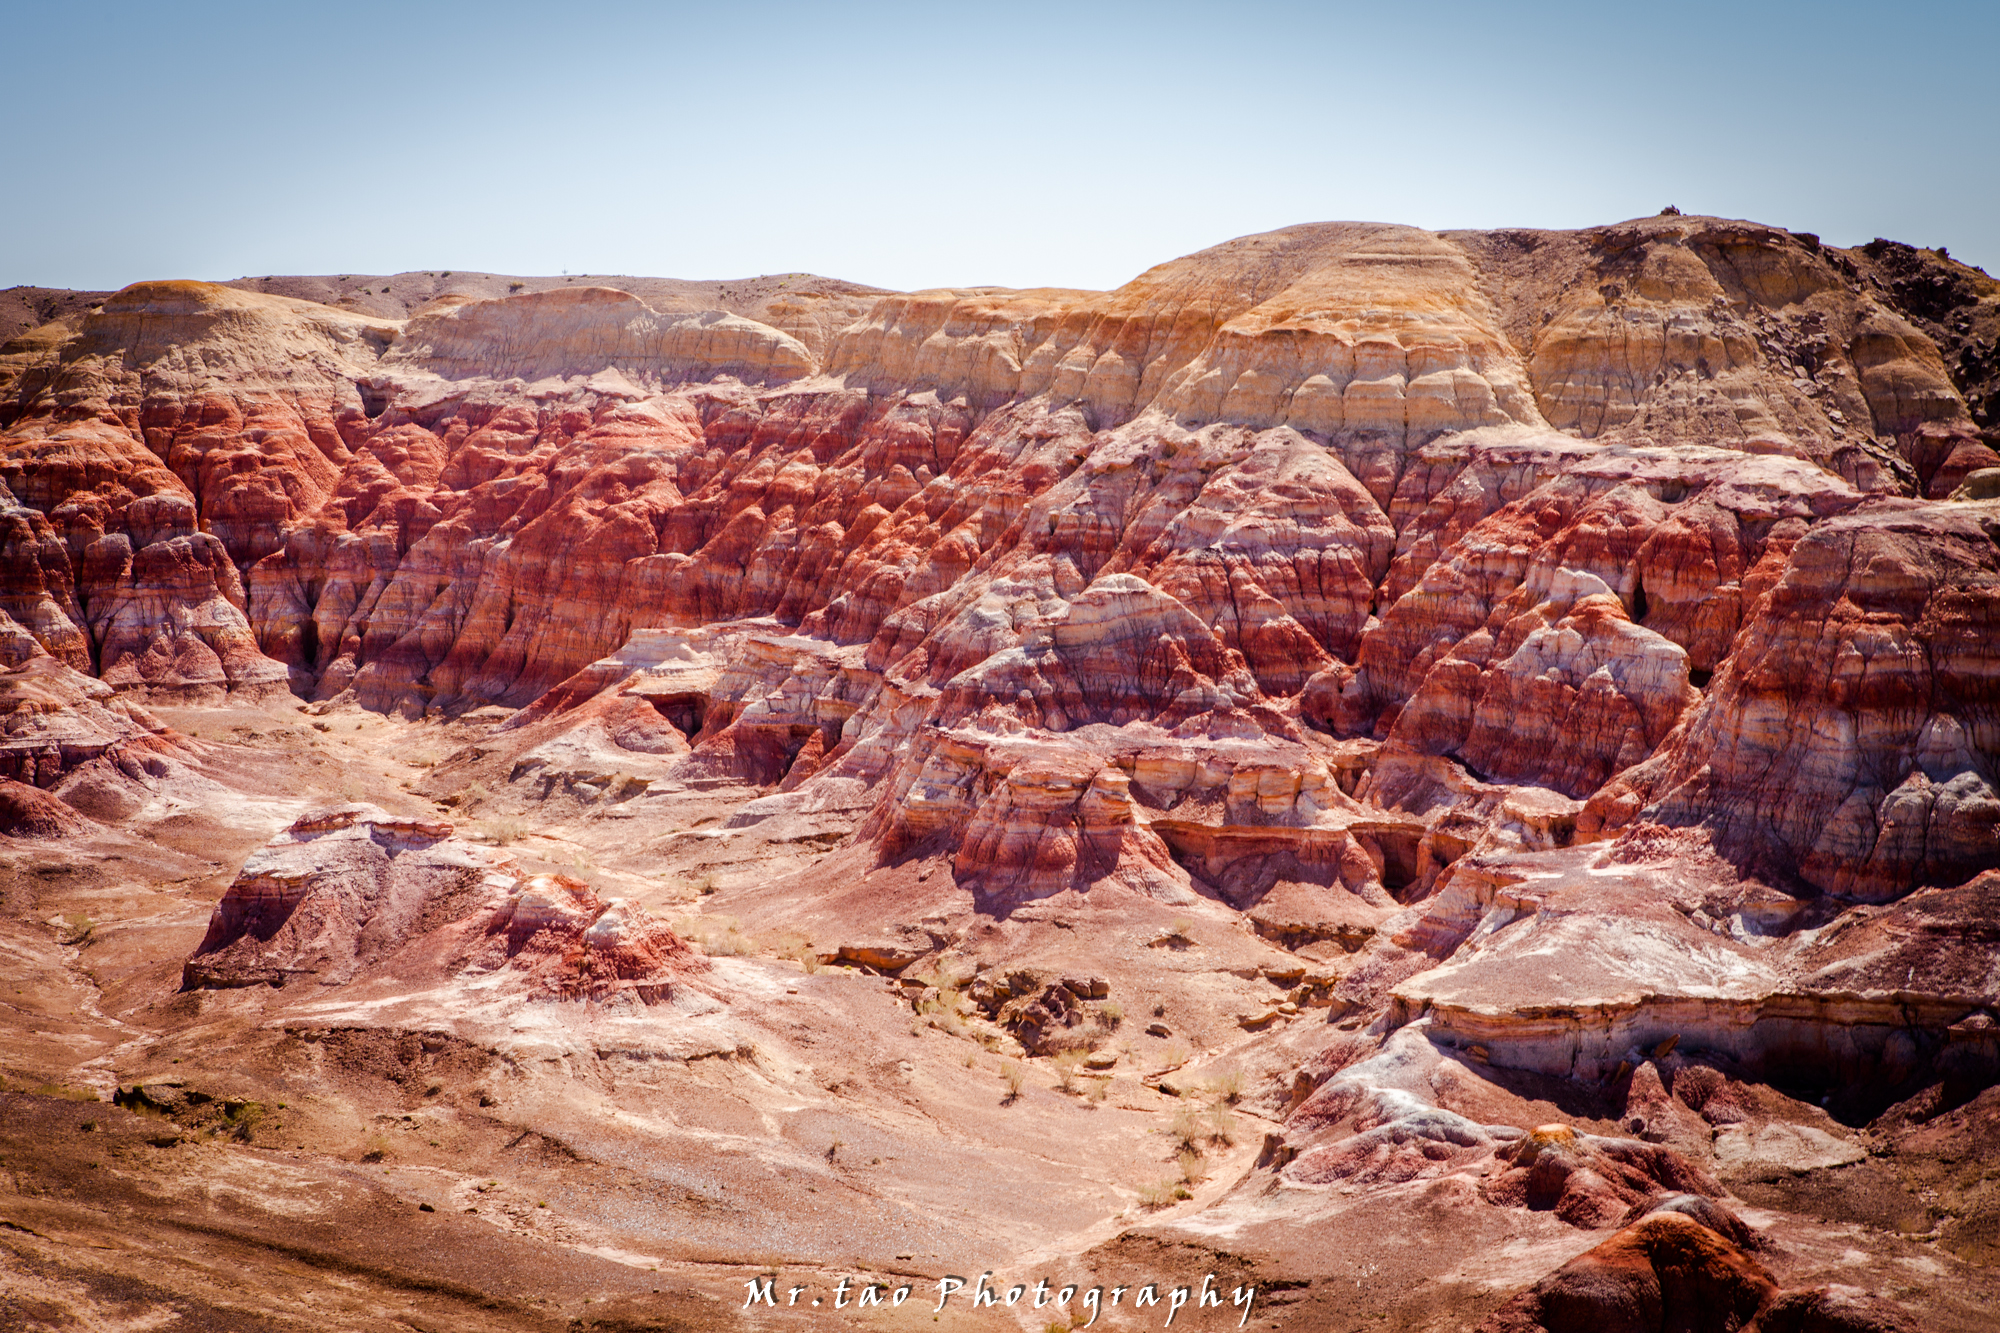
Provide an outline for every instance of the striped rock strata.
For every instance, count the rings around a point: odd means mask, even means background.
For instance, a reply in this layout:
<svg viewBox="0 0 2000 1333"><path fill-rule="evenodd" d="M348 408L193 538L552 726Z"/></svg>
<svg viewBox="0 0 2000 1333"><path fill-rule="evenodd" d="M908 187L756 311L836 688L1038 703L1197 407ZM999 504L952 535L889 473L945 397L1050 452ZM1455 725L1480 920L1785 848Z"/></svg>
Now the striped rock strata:
<svg viewBox="0 0 2000 1333"><path fill-rule="evenodd" d="M557 874L521 876L492 852L454 838L452 824L399 818L366 804L350 804L311 813L295 821L248 861L212 913L207 934L183 967L183 989L312 984L343 986L373 971L403 978L437 972L466 978L499 972L518 974L518 984L533 998L605 1000L626 997L650 1004L669 998L678 980L705 970L706 962L665 926L622 900L600 901L582 882Z"/></svg>
<svg viewBox="0 0 2000 1333"><path fill-rule="evenodd" d="M172 743L137 704L273 694L434 719L498 705L512 716L439 770L482 763L517 809L547 808L602 842L608 827L839 850L768 893L864 905L871 945L839 956L894 971L945 945L948 898L966 940L1185 911L1253 955L1229 981L1298 986L1242 1015L1275 1131L1261 1160L1182 1232L1259 1245L1419 1188L1496 1236L1533 1214L1621 1235L1521 1299L1507 1326L1532 1327L1584 1286L1649 1295L1690 1254L1736 1318L1775 1317L1783 1303L1715 1196L1722 1174L1854 1161L1844 1124L1950 1115L1997 1078L1989 872L2000 865L2000 514L1986 345L2000 288L1942 257L1671 215L1564 234L1322 224L1245 238L1153 268L1114 292L959 290L879 294L814 279L737 294L480 282L368 307L199 283L145 282L23 334L0 350L0 642L5 660L8 802L25 831L62 834L46 795L115 819L109 775ZM522 877L442 824L351 807L297 823L244 867L183 974L191 987L327 982L320 1017L363 1014L423 981L425 1023L490 993L657 1003L701 966L672 932L562 876ZM1505 1081L1603 1112L1589 1132L1476 1113ZM1178 928L1133 946L1193 949Z"/></svg>
<svg viewBox="0 0 2000 1333"><path fill-rule="evenodd" d="M1935 348L1851 258L1810 238L1740 223L1668 217L1575 233L1447 234L1333 223L1242 239L1153 269L1114 293L961 291L882 296L846 326L764 324L751 311L659 312L629 293L574 287L495 300L445 295L403 322L202 283L145 283L9 345L5 369L9 613L50 653L121 688L218 694L277 686L411 712L530 702L644 631L768 620L856 663L838 717L751 695L702 715L687 764L798 790L844 783L895 795L870 824L885 846L932 834L975 845L982 874L1020 863L1030 892L1112 876L1168 892L1228 876L1208 845L1197 876L1166 845L1119 755L1165 740L1262 739L1305 748L1284 766L1313 791L1341 787L1325 737L1381 740L1384 758L1354 798L1464 835L1432 836L1421 857L1378 852L1364 882L1426 888L1458 851L1509 836L1469 783L1554 793L1585 808L1545 818L1529 840L1606 836L1640 815L1709 826L1738 860L1769 853L1812 884L1872 897L1965 875L1991 860L1992 794L1980 705L1992 546L1973 505L1898 510L1897 492L1936 493L1981 460L1977 426ZM942 735L1059 736L1082 757L989 771L1004 793L948 819L909 794ZM1854 716L1852 657L1874 711L1854 763L1837 718ZM1318 802L1260 825L1316 829L1347 817ZM1339 850L1316 846L1317 883L1352 882ZM1868 589L1824 584L1865 547ZM790 668L772 658L766 685L784 695Z"/></svg>

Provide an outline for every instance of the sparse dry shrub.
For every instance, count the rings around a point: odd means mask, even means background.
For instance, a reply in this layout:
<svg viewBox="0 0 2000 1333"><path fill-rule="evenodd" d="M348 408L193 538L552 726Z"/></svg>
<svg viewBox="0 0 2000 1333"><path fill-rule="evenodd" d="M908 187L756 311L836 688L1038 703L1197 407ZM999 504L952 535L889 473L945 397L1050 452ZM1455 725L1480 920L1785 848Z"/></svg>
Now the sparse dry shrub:
<svg viewBox="0 0 2000 1333"><path fill-rule="evenodd" d="M669 922L670 928L693 947L710 956L741 956L756 952L757 943L742 933L740 925L735 919L724 916L709 917L695 916L675 919Z"/></svg>
<svg viewBox="0 0 2000 1333"><path fill-rule="evenodd" d="M1232 1144L1239 1129L1239 1122L1221 1104L1210 1108L1205 1117L1207 1124L1207 1136L1211 1142L1227 1146Z"/></svg>
<svg viewBox="0 0 2000 1333"><path fill-rule="evenodd" d="M1190 1185L1198 1183L1203 1177L1204 1160L1201 1154L1191 1149L1183 1149L1178 1153L1176 1158L1183 1182Z"/></svg>
<svg viewBox="0 0 2000 1333"><path fill-rule="evenodd" d="M819 956L810 939L796 932L788 932L775 937L771 942L772 949L779 956L798 962L806 973L815 974L820 970L821 964Z"/></svg>
<svg viewBox="0 0 2000 1333"><path fill-rule="evenodd" d="M1010 1102L1020 1097L1026 1078L1026 1072L1022 1065L1014 1061L1008 1061L1002 1067L1001 1076L1008 1090L1007 1100Z"/></svg>
<svg viewBox="0 0 2000 1333"><path fill-rule="evenodd" d="M1234 1104L1240 1099L1244 1085L1244 1076L1240 1070L1231 1069L1212 1076L1204 1081L1204 1087L1209 1096L1219 1103Z"/></svg>
<svg viewBox="0 0 2000 1333"><path fill-rule="evenodd" d="M753 947L752 942L742 934L738 923L728 918L718 918L711 924L707 924L698 932L696 937L703 952L711 956L740 956L750 953Z"/></svg>
<svg viewBox="0 0 2000 1333"><path fill-rule="evenodd" d="M231 1128L230 1132L238 1141L247 1143L251 1141L257 1128L266 1117L267 1109L261 1102L247 1101L229 1105L224 1113Z"/></svg>
<svg viewBox="0 0 2000 1333"><path fill-rule="evenodd" d="M526 837L529 831L524 821L509 817L497 817L483 820L479 830L492 843L499 846L509 846Z"/></svg>
<svg viewBox="0 0 2000 1333"><path fill-rule="evenodd" d="M1199 1144L1207 1135L1204 1115L1197 1107L1183 1106L1177 1109L1169 1126L1168 1133L1175 1143L1183 1150L1199 1151Z"/></svg>
<svg viewBox="0 0 2000 1333"><path fill-rule="evenodd" d="M1038 1045L1041 1053L1052 1055L1075 1051L1081 1056L1094 1049L1102 1037L1089 1028L1079 1028L1058 1029L1044 1036Z"/></svg>

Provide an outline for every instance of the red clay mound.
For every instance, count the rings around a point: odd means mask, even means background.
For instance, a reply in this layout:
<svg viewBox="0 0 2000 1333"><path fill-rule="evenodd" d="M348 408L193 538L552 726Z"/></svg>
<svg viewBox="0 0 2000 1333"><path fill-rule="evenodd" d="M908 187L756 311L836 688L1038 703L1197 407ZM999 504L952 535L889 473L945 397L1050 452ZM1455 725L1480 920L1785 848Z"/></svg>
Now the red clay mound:
<svg viewBox="0 0 2000 1333"><path fill-rule="evenodd" d="M535 875L513 887L488 921L485 938L469 960L470 965L491 970L506 963L531 975L534 994L551 998L605 1000L627 992L648 1005L669 999L678 977L707 968L708 963L668 927L621 899L600 900L584 883L558 874Z"/></svg>
<svg viewBox="0 0 2000 1333"><path fill-rule="evenodd" d="M1663 1211L1650 1214L1567 1264L1507 1305L1481 1325L1482 1333L1737 1333L1777 1292L1769 1273L1731 1241L1682 1213Z"/></svg>
<svg viewBox="0 0 2000 1333"><path fill-rule="evenodd" d="M349 804L302 816L250 858L215 909L203 942L183 966L184 988L223 988L262 984L282 986L292 979L311 978L328 985L344 983L416 936L477 911L490 858L480 849L452 838L452 824L393 817L371 805Z"/></svg>
<svg viewBox="0 0 2000 1333"><path fill-rule="evenodd" d="M1665 1189L1709 1197L1721 1192L1716 1182L1674 1150L1658 1145L1579 1134L1566 1125L1543 1125L1497 1151L1496 1156L1511 1165L1484 1190L1489 1202L1555 1213L1566 1222L1581 1227L1607 1226L1620 1221L1630 1209Z"/></svg>
<svg viewBox="0 0 2000 1333"><path fill-rule="evenodd" d="M491 851L455 838L451 824L394 817L372 806L352 804L312 813L297 820L249 860L212 915L207 937L183 967L186 988L282 985L298 977L338 986L411 949L456 973L513 968L528 974L532 994L548 998L607 999L628 992L645 1004L670 998L673 980L708 966L674 931L621 900L601 901L580 881L549 873L521 879Z"/></svg>
<svg viewBox="0 0 2000 1333"><path fill-rule="evenodd" d="M26 784L0 777L0 837L41 840L84 835L96 827L94 823L55 797Z"/></svg>

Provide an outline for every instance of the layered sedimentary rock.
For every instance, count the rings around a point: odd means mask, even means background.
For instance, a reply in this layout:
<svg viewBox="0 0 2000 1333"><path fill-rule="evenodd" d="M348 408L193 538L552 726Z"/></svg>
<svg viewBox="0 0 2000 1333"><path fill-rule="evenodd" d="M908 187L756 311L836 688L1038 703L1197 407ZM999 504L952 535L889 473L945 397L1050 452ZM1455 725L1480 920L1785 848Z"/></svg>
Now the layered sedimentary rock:
<svg viewBox="0 0 2000 1333"><path fill-rule="evenodd" d="M1032 895L1111 879L1164 894L1245 882L1233 859L1311 867L1230 891L1242 907L1284 883L1345 892L1424 890L1466 848L1608 836L1640 819L1704 825L1727 855L1862 898L1962 879L1995 859L1987 650L1993 547L1981 504L1898 498L1945 494L1992 457L1940 351L1917 323L1991 294L1948 260L1829 250L1809 235L1677 215L1572 233L1449 233L1334 223L1246 238L1154 268L1117 291L771 292L702 311L693 288L654 295L574 284L501 298L447 292L402 320L202 283L143 283L10 344L4 358L7 610L47 653L124 691L205 696L276 689L412 712L587 697L605 684L590 672L642 632L768 622L835 667L797 677L793 650L735 663L736 683L684 692L681 768L786 789L792 808L875 802L867 827L888 853L935 838L962 849L965 873ZM1263 743L1298 795L1290 807L1159 794L1138 772L1148 746ZM845 326L800 320L808 298L852 304ZM1381 742L1360 761L1326 740Z"/></svg>
<svg viewBox="0 0 2000 1333"><path fill-rule="evenodd" d="M85 835L92 827L90 821L65 802L29 785L9 779L0 779L0 835L16 838L41 840L71 838Z"/></svg>
<svg viewBox="0 0 2000 1333"><path fill-rule="evenodd" d="M594 286L535 296L512 306L493 300L439 301L427 307L406 325L393 359L399 365L419 365L450 381L486 378L537 381L606 372L661 378L709 378L719 373L780 382L812 373L818 366L812 353L796 339L759 322L718 311L666 318L634 295Z"/></svg>
<svg viewBox="0 0 2000 1333"><path fill-rule="evenodd" d="M242 571L276 546L282 529L326 500L348 459L335 419L343 408L360 406L353 378L394 334L394 327L306 303L247 295L203 283L140 283L111 297L68 338L46 349L25 337L0 354L0 381L9 397L3 480L36 519L14 526L7 584L10 601L34 597L30 617L49 650L116 683L206 695L283 686L250 630Z"/></svg>
<svg viewBox="0 0 2000 1333"><path fill-rule="evenodd" d="M2000 629L2000 516L1991 505L1884 500L1818 526L1801 537L1701 707L1676 737L1607 804L1652 799L1656 817L1675 823L1700 821L1716 831L1719 844L1746 857L1767 854L1818 888L1867 901L1893 900L1921 884L1955 884L1992 865L2000 839L2000 803L1993 764L2000 747L2000 679L1985 647Z"/></svg>
<svg viewBox="0 0 2000 1333"><path fill-rule="evenodd" d="M1941 355L1912 321L1912 304L1862 280L1866 255L1825 249L1816 236L1712 219L1663 218L1576 233L1499 232L1460 237L1502 286L1509 334L1530 345L1538 403L1549 424L1593 438L1724 444L1754 452L1809 457L1870 490L1908 465L1924 484L1934 483L1925 437L1958 439L1971 450L1986 450Z"/></svg>
<svg viewBox="0 0 2000 1333"><path fill-rule="evenodd" d="M184 987L282 986L310 979L334 986L348 981L428 930L470 914L491 866L479 850L453 840L450 823L393 818L375 807L357 804L315 812L296 820L247 862L215 909L204 939L183 967Z"/></svg>
<svg viewBox="0 0 2000 1333"><path fill-rule="evenodd" d="M112 768L135 780L160 775L162 764L177 748L163 726L137 701L46 651L29 630L0 610L0 778L43 789L53 788L83 768Z"/></svg>
<svg viewBox="0 0 2000 1333"><path fill-rule="evenodd" d="M1900 1333L1915 1326L1903 1312L1852 1287L1831 1285L1784 1290L1758 1257L1756 1240L1733 1214L1685 1197L1652 1203L1637 1220L1539 1282L1480 1325L1480 1333L1561 1333L1608 1327L1687 1330L1691 1333L1743 1329L1750 1333Z"/></svg>
<svg viewBox="0 0 2000 1333"><path fill-rule="evenodd" d="M1484 1177L1478 1193L1484 1205L1552 1213L1570 1226L1589 1229L1614 1223L1636 1205L1663 1193L1689 1193L1704 1200L1720 1194L1720 1185L1673 1148L1631 1139L1581 1135L1565 1124L1531 1128L1482 1123L1438 1103L1439 1061L1417 1029L1408 1029L1369 1054L1359 1042L1335 1043L1307 1068L1306 1079L1325 1079L1290 1112L1281 1148L1267 1154L1284 1186L1311 1190L1355 1189L1465 1173Z"/></svg>
<svg viewBox="0 0 2000 1333"><path fill-rule="evenodd" d="M605 1000L627 995L648 1004L669 998L677 981L706 969L706 962L666 926L621 900L602 901L582 882L560 875L511 873L505 857L455 838L451 824L392 817L372 805L349 804L301 816L249 860L216 907L205 938L183 966L184 989L306 983L338 987L378 968L420 975L440 971L467 976L512 972L532 998Z"/></svg>
<svg viewBox="0 0 2000 1333"><path fill-rule="evenodd" d="M1670 1325L1697 1306L1732 1326L1835 1327L1843 1297L1781 1290L1725 1191L1762 1174L1856 1164L1868 1150L1851 1125L1947 1118L2000 1077L1993 946L2000 831L2000 526L1988 334L2000 296L1985 274L1887 242L1852 252L1749 222L1667 216L1564 234L1322 224L1245 238L1153 268L1117 291L868 291L818 279L706 284L517 281L149 283L55 312L0 353L0 832L49 840L125 818L187 749L141 706L269 697L458 722L470 743L411 787L457 811L543 812L535 831L605 849L662 894L650 862L737 839L806 872L741 894L791 927L816 913L854 934L800 956L898 973L943 1004L944 966L1074 933L1119 981L1196 973L1233 997L1219 1020L1276 1129L1181 1238L1309 1227L1398 1199L1497 1237L1524 1226L1574 1260L1502 1310L1495 1328L1598 1326L1612 1309ZM453 1025L498 996L469 1038L532 1047L530 1013L590 1028L609 1005L709 1006L685 990L708 966L670 929L571 877L530 873L439 821L348 805L298 820L243 866L183 974L188 987L284 986L263 1001L323 1023ZM974 992L1031 1057L1118 1022L1099 987L1009 971ZM1158 1003L1145 1040L1165 1044L1185 1020Z"/></svg>

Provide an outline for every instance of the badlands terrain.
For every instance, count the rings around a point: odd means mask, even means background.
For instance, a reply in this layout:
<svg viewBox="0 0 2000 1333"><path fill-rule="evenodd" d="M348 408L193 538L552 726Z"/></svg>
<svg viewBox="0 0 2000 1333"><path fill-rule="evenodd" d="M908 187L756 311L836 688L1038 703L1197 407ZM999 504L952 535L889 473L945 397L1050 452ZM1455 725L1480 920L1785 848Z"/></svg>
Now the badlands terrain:
<svg viewBox="0 0 2000 1333"><path fill-rule="evenodd" d="M974 288L896 294L800 273L733 282L435 273L141 282L114 293L0 293L0 1224L0 1328L107 1330L1023 1329L1752 1330L1780 1333L1993 1329L2000 1294L2000 283L1944 253L1675 213L1569 233L1317 224L1227 242L1103 292Z"/></svg>

